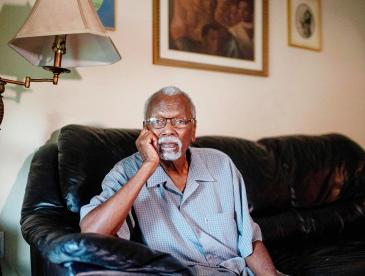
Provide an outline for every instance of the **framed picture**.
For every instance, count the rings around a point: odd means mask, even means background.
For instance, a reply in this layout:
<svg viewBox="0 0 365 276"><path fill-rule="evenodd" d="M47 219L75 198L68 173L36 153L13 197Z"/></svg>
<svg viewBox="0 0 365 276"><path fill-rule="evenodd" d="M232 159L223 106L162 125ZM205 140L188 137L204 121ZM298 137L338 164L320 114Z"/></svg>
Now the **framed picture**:
<svg viewBox="0 0 365 276"><path fill-rule="evenodd" d="M320 51L322 42L321 10L320 5L320 0L288 0L288 38L290 46L298 47L316 51Z"/></svg>
<svg viewBox="0 0 365 276"><path fill-rule="evenodd" d="M115 0L92 0L92 2L98 14L101 21L106 29L111 30L115 30Z"/></svg>
<svg viewBox="0 0 365 276"><path fill-rule="evenodd" d="M253 75L268 76L268 0L228 0L222 1L211 0L205 1L183 0L153 0L153 63L162 65L183 67Z"/></svg>

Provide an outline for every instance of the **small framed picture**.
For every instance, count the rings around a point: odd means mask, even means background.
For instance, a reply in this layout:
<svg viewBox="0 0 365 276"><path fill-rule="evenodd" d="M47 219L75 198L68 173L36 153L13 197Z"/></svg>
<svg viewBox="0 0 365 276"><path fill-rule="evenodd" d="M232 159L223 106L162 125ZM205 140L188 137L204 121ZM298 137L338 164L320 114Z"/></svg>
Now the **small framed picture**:
<svg viewBox="0 0 365 276"><path fill-rule="evenodd" d="M175 0L153 0L153 63L163 65L244 74L263 76L268 76L268 0L240 0L218 1L213 0L197 1Z"/></svg>
<svg viewBox="0 0 365 276"><path fill-rule="evenodd" d="M99 17L105 28L105 29L110 30L115 30L115 9L116 1L114 0L92 0L92 2L96 10Z"/></svg>
<svg viewBox="0 0 365 276"><path fill-rule="evenodd" d="M288 0L288 36L289 46L298 47L316 51L320 51L322 47L322 36L321 13L320 0Z"/></svg>

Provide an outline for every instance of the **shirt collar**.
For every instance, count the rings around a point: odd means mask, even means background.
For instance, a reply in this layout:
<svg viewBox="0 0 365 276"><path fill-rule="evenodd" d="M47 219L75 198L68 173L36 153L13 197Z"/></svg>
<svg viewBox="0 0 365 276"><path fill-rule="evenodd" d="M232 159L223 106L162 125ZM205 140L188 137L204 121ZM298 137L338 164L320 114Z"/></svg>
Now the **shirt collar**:
<svg viewBox="0 0 365 276"><path fill-rule="evenodd" d="M158 165L158 166L154 172L147 181L146 186L149 187L154 187L160 184L167 182L168 178L167 174L166 174L161 165Z"/></svg>
<svg viewBox="0 0 365 276"><path fill-rule="evenodd" d="M188 175L188 180L192 180L204 182L214 182L215 180L211 174L197 151L193 148L189 146L189 150L191 155L191 160ZM147 181L146 184L147 187L154 187L158 185L158 184L162 184L168 181L168 176L160 164L155 171Z"/></svg>
<svg viewBox="0 0 365 276"><path fill-rule="evenodd" d="M192 147L189 148L191 155L191 161L189 169L189 178L192 180L204 182L212 182L216 181L212 175L204 162L199 154L199 151Z"/></svg>

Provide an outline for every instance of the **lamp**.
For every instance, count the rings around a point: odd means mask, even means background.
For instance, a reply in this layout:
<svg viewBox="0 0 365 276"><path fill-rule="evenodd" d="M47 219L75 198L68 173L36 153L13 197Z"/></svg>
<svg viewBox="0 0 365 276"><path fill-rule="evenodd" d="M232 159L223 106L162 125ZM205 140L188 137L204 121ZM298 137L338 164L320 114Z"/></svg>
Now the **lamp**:
<svg viewBox="0 0 365 276"><path fill-rule="evenodd" d="M5 90L5 85L8 83L19 85L29 88L32 82L51 82L57 86L60 74L71 72L67 67L79 67L110 64L114 63L121 59L120 54L107 34L96 12L91 0L36 0L29 17L13 39L9 42L9 46L34 65L39 66L53 73L53 77L48 79L38 79L27 76L24 81L11 80L0 77L0 125L2 121L4 112L4 106L2 98L2 94Z"/></svg>

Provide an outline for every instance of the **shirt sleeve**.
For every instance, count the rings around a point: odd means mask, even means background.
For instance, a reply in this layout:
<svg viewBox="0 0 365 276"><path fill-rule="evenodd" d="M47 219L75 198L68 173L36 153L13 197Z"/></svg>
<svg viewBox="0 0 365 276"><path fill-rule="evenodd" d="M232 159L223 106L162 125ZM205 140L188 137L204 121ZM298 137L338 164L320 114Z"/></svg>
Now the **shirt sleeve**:
<svg viewBox="0 0 365 276"><path fill-rule="evenodd" d="M102 182L102 192L98 195L94 196L90 201L90 203L85 205L81 207L80 212L80 221L90 212L95 208L103 203L113 196L120 188L128 182L128 177L126 173L123 164L122 160L115 165L111 171L107 174ZM117 233L120 238L126 239L130 239L131 234L130 234L135 225L135 222L130 211L129 214L125 222L121 226Z"/></svg>
<svg viewBox="0 0 365 276"><path fill-rule="evenodd" d="M258 224L253 221L251 217L249 212L246 192L245 185L242 175L233 163L233 161L231 161L232 180L234 188L234 196L235 214L238 232L238 248L240 255L244 258L252 254L253 250L252 243L257 240L262 240L261 230Z"/></svg>

